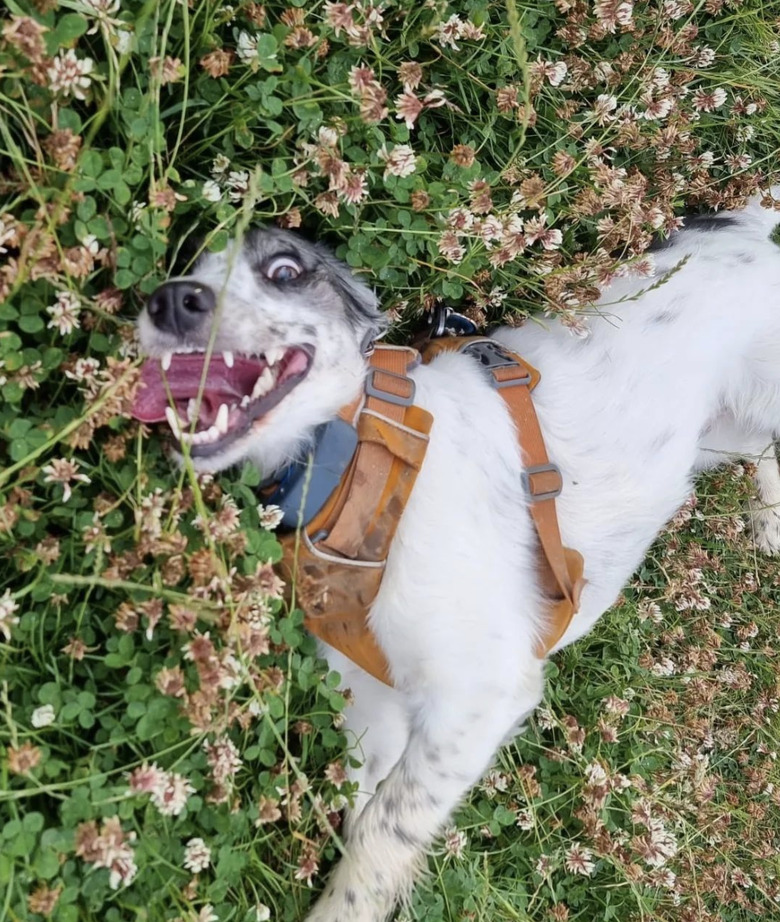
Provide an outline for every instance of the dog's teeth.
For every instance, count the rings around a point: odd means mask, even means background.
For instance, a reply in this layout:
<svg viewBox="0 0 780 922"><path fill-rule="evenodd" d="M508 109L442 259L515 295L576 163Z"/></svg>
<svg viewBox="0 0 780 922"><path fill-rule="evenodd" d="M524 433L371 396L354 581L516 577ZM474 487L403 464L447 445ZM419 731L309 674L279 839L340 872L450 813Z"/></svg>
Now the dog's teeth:
<svg viewBox="0 0 780 922"><path fill-rule="evenodd" d="M212 425L209 429L205 431L203 441L208 443L217 441L220 437L221 434L219 430L216 425Z"/></svg>
<svg viewBox="0 0 780 922"><path fill-rule="evenodd" d="M215 422L215 426L221 435L227 434L229 423L229 409L227 404L224 403L220 405Z"/></svg>
<svg viewBox="0 0 780 922"><path fill-rule="evenodd" d="M265 358L268 366L274 366L284 355L286 351L284 347L275 347L265 352Z"/></svg>
<svg viewBox="0 0 780 922"><path fill-rule="evenodd" d="M191 423L195 421L198 417L198 403L195 398L191 398L188 402L187 407L187 420Z"/></svg>
<svg viewBox="0 0 780 922"><path fill-rule="evenodd" d="M176 412L172 407L168 406L165 411L167 421L174 435L179 439L181 439L182 433L182 429L181 422Z"/></svg>
<svg viewBox="0 0 780 922"><path fill-rule="evenodd" d="M251 394L251 399L255 400L263 396L271 390L272 390L275 382L274 376L269 367L267 367L256 381Z"/></svg>
<svg viewBox="0 0 780 922"><path fill-rule="evenodd" d="M249 395L245 395L241 398L240 405L241 409L245 408L249 405L250 401L250 397Z"/></svg>
<svg viewBox="0 0 780 922"><path fill-rule="evenodd" d="M169 351L165 351L161 359L161 366L163 371L168 371L171 365L172 361L172 357L173 353Z"/></svg>
<svg viewBox="0 0 780 922"><path fill-rule="evenodd" d="M222 352L223 360L228 368L232 368L234 365L234 356L232 352L228 351Z"/></svg>

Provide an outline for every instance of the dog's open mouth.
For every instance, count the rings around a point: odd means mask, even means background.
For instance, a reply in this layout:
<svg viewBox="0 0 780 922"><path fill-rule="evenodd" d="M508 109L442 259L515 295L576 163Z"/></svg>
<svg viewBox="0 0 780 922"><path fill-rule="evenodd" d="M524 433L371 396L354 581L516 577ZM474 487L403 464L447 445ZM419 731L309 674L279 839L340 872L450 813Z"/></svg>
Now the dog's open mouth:
<svg viewBox="0 0 780 922"><path fill-rule="evenodd" d="M215 453L245 433L272 409L305 378L312 364L314 349L309 345L277 348L258 355L246 355L227 352L211 354L206 367L206 352L167 352L162 359L148 359L142 367L141 385L132 410L134 418L146 423L167 421L178 443L189 446L192 455L204 456Z"/></svg>

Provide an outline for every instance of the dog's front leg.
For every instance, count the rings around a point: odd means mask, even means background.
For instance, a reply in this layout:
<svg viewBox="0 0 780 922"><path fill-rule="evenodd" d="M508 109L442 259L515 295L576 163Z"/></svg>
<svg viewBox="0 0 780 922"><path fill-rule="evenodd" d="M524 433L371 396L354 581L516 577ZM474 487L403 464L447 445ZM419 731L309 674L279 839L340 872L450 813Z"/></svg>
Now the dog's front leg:
<svg viewBox="0 0 780 922"><path fill-rule="evenodd" d="M518 654L518 669L527 666L521 693L517 687L498 687L493 679L464 676L457 687L436 689L436 694L412 712L410 739L402 756L354 823L343 857L306 922L384 922L399 898L408 894L427 850L454 808L489 765L497 749L515 727L519 719L535 707L542 691L542 662Z"/></svg>
<svg viewBox="0 0 780 922"><path fill-rule="evenodd" d="M344 713L344 730L352 744L351 754L361 765L349 769L349 779L358 785L345 819L346 832L348 837L358 817L376 791L378 784L384 780L401 757L409 740L409 722L408 703L401 692L377 680L335 650L327 647L327 657L330 667L341 674L343 687L349 689L353 700Z"/></svg>

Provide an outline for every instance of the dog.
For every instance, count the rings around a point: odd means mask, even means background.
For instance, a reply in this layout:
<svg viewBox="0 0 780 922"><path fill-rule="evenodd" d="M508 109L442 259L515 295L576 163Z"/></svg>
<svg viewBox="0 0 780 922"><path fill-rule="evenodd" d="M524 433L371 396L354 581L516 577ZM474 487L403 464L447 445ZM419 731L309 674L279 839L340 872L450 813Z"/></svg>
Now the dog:
<svg viewBox="0 0 780 922"><path fill-rule="evenodd" d="M427 455L393 540L384 577L370 613L370 627L389 664L393 687L380 683L331 648L322 651L355 697L345 716L362 764L352 772L359 791L347 820L346 850L307 922L382 922L409 889L428 848L459 801L482 776L501 744L513 736L542 698L544 662L534 654L546 618L537 570L537 545L520 476L523 468L514 425L503 400L471 357L450 351L413 370L417 404L434 415ZM550 457L560 467L564 485L557 506L563 543L584 555L586 582L578 612L555 650L576 641L610 607L662 528L689 496L696 474L736 456L755 461L758 498L751 512L757 544L770 554L780 551L780 475L772 447L780 414L780 252L769 237L779 217L754 202L745 210L693 220L656 250L657 281L621 277L610 286L588 320L590 336L576 337L554 318L495 331L494 338L542 372L533 398ZM375 295L326 249L279 229L254 230L224 253L203 255L188 275L169 281L152 295L138 322L142 350L168 370L169 393L158 384L142 392L140 418L169 421L178 446L200 471L218 471L248 459L269 476L306 452L315 430L361 393L366 375L365 346L385 329ZM203 371L205 349L214 350L207 376Z"/></svg>

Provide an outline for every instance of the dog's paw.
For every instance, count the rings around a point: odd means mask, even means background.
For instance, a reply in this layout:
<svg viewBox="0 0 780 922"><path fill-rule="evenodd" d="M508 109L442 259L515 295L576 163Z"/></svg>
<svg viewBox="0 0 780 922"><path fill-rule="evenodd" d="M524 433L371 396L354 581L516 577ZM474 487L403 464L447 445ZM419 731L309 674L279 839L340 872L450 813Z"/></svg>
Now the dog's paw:
<svg viewBox="0 0 780 922"><path fill-rule="evenodd" d="M780 509L774 507L760 506L758 500L754 500L749 504L748 519L752 531L753 543L757 550L768 556L774 556L780 554Z"/></svg>

